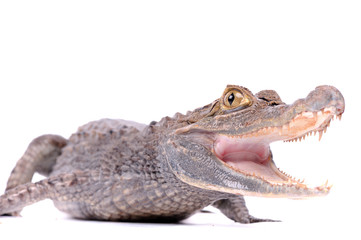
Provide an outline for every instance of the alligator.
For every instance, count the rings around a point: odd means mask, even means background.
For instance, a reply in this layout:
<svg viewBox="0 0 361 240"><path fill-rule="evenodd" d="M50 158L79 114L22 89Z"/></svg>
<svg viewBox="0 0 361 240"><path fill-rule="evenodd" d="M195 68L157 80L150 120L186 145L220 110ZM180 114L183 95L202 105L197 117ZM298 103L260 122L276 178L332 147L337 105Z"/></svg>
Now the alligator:
<svg viewBox="0 0 361 240"><path fill-rule="evenodd" d="M225 215L236 222L243 223L265 222L273 220L257 218L250 215L244 200L244 196L276 197L287 198L304 198L328 195L331 187L327 183L316 187L311 187L278 169L275 164L269 144L276 141L296 141L316 132L322 135L335 117L341 119L345 106L343 95L333 86L320 86L310 92L306 98L300 99L289 105L285 104L274 90L263 90L254 95L246 88L234 85L228 85L220 98L207 105L184 114L177 113L172 117L164 117L158 122L154 121L147 125L129 121L112 119L103 119L91 122L81 127L68 139L55 135L43 135L33 140L14 168L8 180L5 193L0 196L0 215L17 216L24 207L45 199L51 199L59 210L65 212L78 219L148 222L178 222L210 205L217 208ZM45 176L43 180L33 183L32 178L35 172Z"/></svg>

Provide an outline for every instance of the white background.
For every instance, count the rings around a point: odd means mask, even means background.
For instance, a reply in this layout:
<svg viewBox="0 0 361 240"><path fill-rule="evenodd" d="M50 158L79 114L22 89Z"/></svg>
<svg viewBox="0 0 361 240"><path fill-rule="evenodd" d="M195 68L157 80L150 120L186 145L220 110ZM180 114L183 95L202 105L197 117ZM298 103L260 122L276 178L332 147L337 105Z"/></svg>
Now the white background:
<svg viewBox="0 0 361 240"><path fill-rule="evenodd" d="M199 236L206 238L241 238L262 237L282 239L331 238L360 239L359 223L360 213L360 138L361 22L361 9L359 1L102 1L0 1L0 189L4 189L9 173L32 139L48 132L67 137L84 123L101 118L121 118L146 123L177 112L185 112L207 104L219 97L228 83L246 86L255 93L264 89L275 89L286 103L290 103L305 96L319 84L335 85L345 96L346 110L341 122L335 120L320 143L314 136L300 143L275 143L271 145L277 166L297 177L305 177L311 184L321 184L327 179L334 184L331 194L324 198L297 201L285 199L246 198L251 213L258 217L281 219L282 223L268 223L245 225L234 223L219 214L198 214L178 225L116 223L73 220L58 211L47 201L25 208L22 218L0 218L0 239L10 236L48 238L80 237L93 239L120 238L181 238Z"/></svg>

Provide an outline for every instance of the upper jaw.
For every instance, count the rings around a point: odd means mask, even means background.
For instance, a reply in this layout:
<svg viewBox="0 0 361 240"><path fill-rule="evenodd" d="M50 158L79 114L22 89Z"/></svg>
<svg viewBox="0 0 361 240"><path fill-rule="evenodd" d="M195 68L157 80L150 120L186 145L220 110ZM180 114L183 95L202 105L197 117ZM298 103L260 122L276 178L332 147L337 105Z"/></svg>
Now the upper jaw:
<svg viewBox="0 0 361 240"><path fill-rule="evenodd" d="M342 113L338 114L337 108L333 107L328 107L319 111L312 112L310 111L305 111L295 115L294 117L287 121L282 124L267 125L260 128L255 128L256 130L245 132L238 135L224 134L220 134L231 138L246 139L252 139L253 142L264 142L268 144L277 141L289 141L294 139L303 138L307 135L313 132L319 132L321 135L329 126L331 121L335 118L341 118Z"/></svg>

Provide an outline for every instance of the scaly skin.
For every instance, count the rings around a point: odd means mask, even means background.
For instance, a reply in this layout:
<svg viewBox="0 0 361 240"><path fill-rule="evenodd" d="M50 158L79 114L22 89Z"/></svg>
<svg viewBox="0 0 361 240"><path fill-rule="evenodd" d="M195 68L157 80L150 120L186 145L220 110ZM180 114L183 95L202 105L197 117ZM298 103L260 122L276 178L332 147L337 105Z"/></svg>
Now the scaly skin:
<svg viewBox="0 0 361 240"><path fill-rule="evenodd" d="M344 110L344 101L340 92L332 86L322 86L311 92L307 98L298 100L293 105L285 105L274 91L262 91L255 95L245 88L234 86L228 86L221 98L208 105L183 115L178 113L172 118L167 117L158 122L153 122L148 126L122 120L105 119L89 123L83 126L67 140L57 135L45 135L33 140L23 156L16 165L8 181L6 192L0 198L0 215L18 215L23 207L38 201L48 198L53 200L57 208L77 218L123 221L177 222L186 218L210 204L219 208L223 214L237 222L250 223L270 220L256 218L249 215L242 195L281 197L303 197L326 195L330 188L323 186L312 189L278 171L275 167L268 143L279 140L291 140L315 131L323 131L333 116L341 116ZM38 183L31 183L32 176L36 171L48 177Z"/></svg>

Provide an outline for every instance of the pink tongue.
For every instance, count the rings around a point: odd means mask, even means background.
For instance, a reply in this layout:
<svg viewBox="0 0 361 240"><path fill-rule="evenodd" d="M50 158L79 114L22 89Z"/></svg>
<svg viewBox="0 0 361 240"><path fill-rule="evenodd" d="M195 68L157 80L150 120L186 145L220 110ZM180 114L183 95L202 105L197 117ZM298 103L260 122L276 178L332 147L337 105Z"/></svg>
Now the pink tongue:
<svg viewBox="0 0 361 240"><path fill-rule="evenodd" d="M269 143L259 142L253 142L247 141L240 139L236 139L220 136L216 141L214 149L217 156L222 160L226 162L230 162L249 161L259 163L263 163L267 161L270 153L269 147Z"/></svg>

